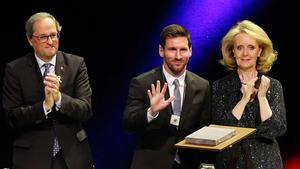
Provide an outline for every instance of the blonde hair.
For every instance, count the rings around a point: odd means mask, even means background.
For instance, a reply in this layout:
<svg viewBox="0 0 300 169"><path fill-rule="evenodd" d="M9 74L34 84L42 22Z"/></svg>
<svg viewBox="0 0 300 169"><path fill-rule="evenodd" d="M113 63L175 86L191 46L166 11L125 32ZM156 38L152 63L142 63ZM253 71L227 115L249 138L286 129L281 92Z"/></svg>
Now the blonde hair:
<svg viewBox="0 0 300 169"><path fill-rule="evenodd" d="M233 40L236 35L241 33L245 33L247 34L256 40L259 46L262 50L260 57L258 57L256 68L259 73L265 73L269 72L273 64L273 63L277 58L278 52L273 49L273 45L272 42L264 30L260 27L252 22L248 20L244 20L240 22L239 22L228 31L227 33L223 38L221 44L221 49L223 58L218 61L228 70L236 70L238 66L235 60L233 50L234 40Z"/></svg>

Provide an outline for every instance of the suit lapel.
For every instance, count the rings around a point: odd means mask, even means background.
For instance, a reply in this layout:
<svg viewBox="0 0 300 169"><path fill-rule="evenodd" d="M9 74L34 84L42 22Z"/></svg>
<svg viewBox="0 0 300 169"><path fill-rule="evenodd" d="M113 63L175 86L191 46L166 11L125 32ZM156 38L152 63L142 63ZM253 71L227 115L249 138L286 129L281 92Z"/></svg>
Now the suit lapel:
<svg viewBox="0 0 300 169"><path fill-rule="evenodd" d="M159 80L161 84L161 86L165 85L163 84L167 82L165 77L164 76L162 69L162 67L160 67L155 70L155 75L153 80L155 81L152 83L156 85L156 81ZM169 106L161 111L162 113L160 114L167 114L171 115L173 110L172 109L172 105L170 104ZM170 97L169 90L168 88L165 94L165 99L168 99Z"/></svg>
<svg viewBox="0 0 300 169"><path fill-rule="evenodd" d="M65 84L63 83L64 81L64 74L66 66L64 60L63 54L59 51L58 50L56 57L55 73L60 79L62 82L61 86L62 85Z"/></svg>
<svg viewBox="0 0 300 169"><path fill-rule="evenodd" d="M180 120L179 129L181 129L188 114L188 113L192 107L192 102L194 95L193 79L188 71L187 72L185 82L186 85L184 93L184 99L182 107L181 115ZM161 67L157 69L156 68L153 85L154 84L156 84L156 80L160 80L162 86L166 81L166 80L163 74L162 69ZM171 103L168 107L161 111L162 113L160 114L169 114L169 118L173 113L173 111ZM167 99L170 97L169 90L167 90L165 94L165 99Z"/></svg>
<svg viewBox="0 0 300 169"><path fill-rule="evenodd" d="M185 83L186 85L184 93L184 100L183 102L181 114L179 128L183 128L182 127L186 118L188 114L188 113L192 107L192 102L194 95L193 80L190 75L188 71L187 71Z"/></svg>
<svg viewBox="0 0 300 169"><path fill-rule="evenodd" d="M31 53L27 55L28 59L27 60L27 65L29 72L30 70L29 74L34 74L37 78L40 83L40 86L43 87L43 78L41 73L40 68L35 57L33 53ZM24 71L26 71L25 69Z"/></svg>

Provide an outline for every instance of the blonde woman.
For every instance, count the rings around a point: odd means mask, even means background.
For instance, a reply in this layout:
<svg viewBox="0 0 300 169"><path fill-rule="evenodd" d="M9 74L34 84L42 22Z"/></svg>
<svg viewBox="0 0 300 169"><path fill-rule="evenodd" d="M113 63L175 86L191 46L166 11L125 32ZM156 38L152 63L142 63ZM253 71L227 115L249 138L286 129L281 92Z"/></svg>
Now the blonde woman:
<svg viewBox="0 0 300 169"><path fill-rule="evenodd" d="M219 61L226 69L230 71L229 75L214 82L212 88L212 110L213 123L225 125L256 128L257 132L241 142L226 150L221 152L216 155L216 167L219 169L239 168L244 169L279 169L283 168L282 161L278 144L275 139L285 133L286 129L286 113L282 87L279 81L266 75L270 70L274 61L277 59L277 53L273 48L272 42L264 30L253 22L244 20L232 27L222 40L221 47L223 58Z"/></svg>

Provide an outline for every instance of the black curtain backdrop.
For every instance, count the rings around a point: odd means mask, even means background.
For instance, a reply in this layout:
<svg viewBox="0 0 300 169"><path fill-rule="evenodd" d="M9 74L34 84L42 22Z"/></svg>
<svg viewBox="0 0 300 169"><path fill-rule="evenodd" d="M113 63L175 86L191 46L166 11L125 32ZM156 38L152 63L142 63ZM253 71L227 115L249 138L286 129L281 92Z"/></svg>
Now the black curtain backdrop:
<svg viewBox="0 0 300 169"><path fill-rule="evenodd" d="M158 51L159 34L152 34L162 29L161 24L168 10L180 2L163 0L159 1L140 1L135 2L121 1L98 2L90 1L38 1L30 0L23 4L16 5L17 2L7 2L0 11L1 17L1 39L0 76L1 87L6 63L22 56L33 49L28 45L25 35L24 25L29 16L36 12L45 11L54 15L63 26L60 43L60 50L80 55L85 58L93 91L92 97L94 116L86 125L93 153L96 169L122 169L129 168L136 141L136 136L125 132L122 128L122 120L123 110L126 102L129 82L131 78L147 70L152 63L147 63L152 58L145 58L146 52L152 51ZM300 137L297 131L298 104L299 89L295 82L298 77L298 48L299 31L296 26L299 19L295 18L299 10L292 2L275 0L269 2L254 15L248 17L267 31L274 44L274 48L279 52L279 58L269 75L280 80L283 86L287 112L288 130L286 134L278 139L284 161L300 152ZM228 73L216 62L221 56L219 46L220 38L217 43L208 49L201 67L194 68L191 70L212 82ZM0 112L0 168L7 167L11 165L11 147L12 135L7 126L2 106ZM158 53L153 58L153 60L160 60ZM155 45L149 46L150 42Z"/></svg>

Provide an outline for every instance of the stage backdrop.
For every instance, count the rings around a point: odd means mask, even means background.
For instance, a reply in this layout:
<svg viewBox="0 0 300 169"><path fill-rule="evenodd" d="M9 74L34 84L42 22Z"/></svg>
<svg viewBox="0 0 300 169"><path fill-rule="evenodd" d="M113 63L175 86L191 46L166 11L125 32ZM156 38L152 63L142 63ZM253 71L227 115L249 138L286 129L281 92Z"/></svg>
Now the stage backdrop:
<svg viewBox="0 0 300 169"><path fill-rule="evenodd" d="M124 1L93 2L85 1L76 2L72 1L38 1L30 0L23 4L16 6L17 1L11 1L1 7L9 10L1 10L1 37L2 41L0 62L1 84L2 85L4 66L8 62L24 55L31 49L27 42L25 35L24 24L29 16L38 11L44 11L49 12L55 16L63 27L61 32L60 49L64 51L80 55L85 58L93 91L93 105L94 117L85 125L88 132L93 154L96 169L129 169L138 136L126 133L122 127L122 118L128 92L128 86L131 78L152 68L160 65L162 61L158 54L159 34L163 27L172 23L181 24L190 31L193 44L193 53L188 69L207 79L211 82L223 76L227 73L217 61L221 58L220 41L228 29L238 21L246 19L252 20L266 30L274 44L274 48L279 52L279 57L272 70L270 75L280 80L283 86L287 112L288 130L286 134L278 139L279 141L286 169L296 166L300 154L299 135L296 131L297 125L298 102L296 98L299 94L294 82L297 77L298 46L292 43L299 34L295 22L291 22L295 17L296 11L293 4L287 1L237 0L228 1L220 0L184 0L136 1L138 2ZM6 125L2 107L0 113L1 134L0 145L0 168L10 165L12 135Z"/></svg>

